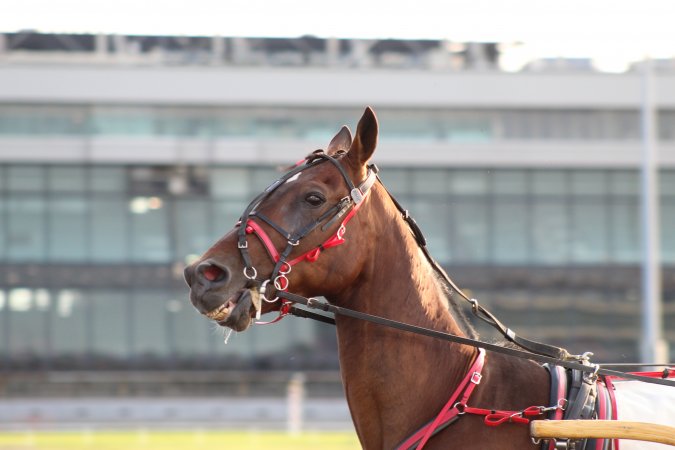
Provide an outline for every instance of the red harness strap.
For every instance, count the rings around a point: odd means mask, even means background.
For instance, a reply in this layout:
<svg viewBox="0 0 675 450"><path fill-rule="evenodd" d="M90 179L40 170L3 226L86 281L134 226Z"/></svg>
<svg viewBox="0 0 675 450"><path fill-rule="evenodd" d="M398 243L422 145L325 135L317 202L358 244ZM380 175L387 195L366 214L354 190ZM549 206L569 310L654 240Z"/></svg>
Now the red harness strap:
<svg viewBox="0 0 675 450"><path fill-rule="evenodd" d="M479 348L479 352L473 364L448 401L437 416L434 421L420 429L400 445L396 450L408 450L418 443L417 450L421 450L439 426L459 415L461 411L456 407L457 403L466 404L471 394L475 388L480 382L482 377L481 373L485 362L485 349Z"/></svg>
<svg viewBox="0 0 675 450"><path fill-rule="evenodd" d="M470 407L460 403L455 406L460 410L460 414L471 414L484 416L484 424L488 426L498 426L504 423L513 423L528 424L530 421L529 417L535 417L543 415L547 412L555 410L562 410L562 405L556 405L548 407L540 406L531 406L519 411L507 410L492 410L481 408Z"/></svg>
<svg viewBox="0 0 675 450"><path fill-rule="evenodd" d="M466 414L471 414L484 416L484 423L488 426L496 426L507 423L529 424L530 418L541 416L553 411L562 412L565 405L564 398L555 405L551 406L531 406L520 411L494 410L466 406L471 394L482 378L481 372L484 365L485 350L481 348L475 361L464 378L433 422L427 424L403 442L396 450L408 450L414 447L418 450L422 449L437 430L458 416Z"/></svg>

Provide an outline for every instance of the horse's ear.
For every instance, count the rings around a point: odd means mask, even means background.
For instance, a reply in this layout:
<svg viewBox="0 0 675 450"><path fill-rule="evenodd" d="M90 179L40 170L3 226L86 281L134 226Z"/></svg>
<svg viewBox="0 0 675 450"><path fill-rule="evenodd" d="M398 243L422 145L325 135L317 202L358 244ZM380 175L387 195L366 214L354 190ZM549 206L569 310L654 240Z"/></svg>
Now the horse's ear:
<svg viewBox="0 0 675 450"><path fill-rule="evenodd" d="M348 155L350 162L358 167L363 167L371 158L376 148L378 135L378 122L375 113L371 107L367 107L358 123L356 133L350 148Z"/></svg>
<svg viewBox="0 0 675 450"><path fill-rule="evenodd" d="M328 145L326 153L329 155L333 155L340 151L348 152L352 143L352 137L351 132L347 126L343 126L340 131L336 134Z"/></svg>

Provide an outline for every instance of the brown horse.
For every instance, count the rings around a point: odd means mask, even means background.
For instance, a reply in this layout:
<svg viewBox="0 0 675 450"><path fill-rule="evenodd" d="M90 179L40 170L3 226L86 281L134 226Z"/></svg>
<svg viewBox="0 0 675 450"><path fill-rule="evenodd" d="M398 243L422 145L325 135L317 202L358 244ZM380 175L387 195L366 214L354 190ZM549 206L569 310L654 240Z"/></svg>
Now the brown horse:
<svg viewBox="0 0 675 450"><path fill-rule="evenodd" d="M241 332L250 326L258 309L258 287L263 280L277 281L277 288L305 296L324 296L331 304L461 336L472 335L459 310L454 305L384 187L374 180L368 165L377 145L378 125L374 112L369 107L359 121L354 139L346 126L334 137L325 152L333 163L306 164L292 177L269 188L258 204L254 201L239 225L214 244L201 258L185 270L192 303L202 313L222 325ZM365 449L392 449L437 415L464 377L479 353L473 347L437 340L337 315L336 319L341 374L349 407L360 442ZM515 410L549 403L549 378L546 369L533 362L490 353L486 357L481 380L470 397L470 405L477 408ZM429 440L426 449L536 449L525 426L511 423L487 428L482 417L466 414ZM282 301L262 302L262 313L280 309ZM263 296L274 299L271 284ZM354 196L351 183L362 192ZM294 264L279 263L280 257ZM245 237L255 233L260 239Z"/></svg>

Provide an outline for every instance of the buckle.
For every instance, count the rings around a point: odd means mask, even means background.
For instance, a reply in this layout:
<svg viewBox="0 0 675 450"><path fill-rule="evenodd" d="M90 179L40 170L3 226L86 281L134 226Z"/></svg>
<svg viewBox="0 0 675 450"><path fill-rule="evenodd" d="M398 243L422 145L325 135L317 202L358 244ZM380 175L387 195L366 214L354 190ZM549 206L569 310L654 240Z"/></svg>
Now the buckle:
<svg viewBox="0 0 675 450"><path fill-rule="evenodd" d="M478 372L474 372L471 377L470 382L477 385L480 384L480 383L482 379L482 374Z"/></svg>
<svg viewBox="0 0 675 450"><path fill-rule="evenodd" d="M355 204L360 204L363 200L364 196L358 187L353 188L350 193L353 200Z"/></svg>

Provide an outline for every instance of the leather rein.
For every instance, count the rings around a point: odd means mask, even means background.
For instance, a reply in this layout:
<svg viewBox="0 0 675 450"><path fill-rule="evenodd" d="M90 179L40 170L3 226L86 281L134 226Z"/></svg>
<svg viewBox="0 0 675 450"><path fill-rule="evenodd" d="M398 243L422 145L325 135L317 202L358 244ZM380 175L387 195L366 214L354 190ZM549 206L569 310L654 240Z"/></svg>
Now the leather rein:
<svg viewBox="0 0 675 450"><path fill-rule="evenodd" d="M244 265L243 274L248 280L248 289L260 289L260 295L264 301L271 303L281 300L280 314L276 319L261 324L275 323L290 314L335 325L335 318L293 306L298 303L310 308L350 317L403 331L484 349L514 357L555 365L595 375L600 374L675 387L675 381L666 379L641 376L633 373L607 369L589 362L590 354L572 355L566 349L525 339L503 324L475 299L467 296L451 279L429 252L424 235L416 222L380 181L376 165L369 165L366 179L356 187L340 163L346 152L337 152L335 157L317 149L267 188L250 203L241 216L238 231L238 246ZM294 265L302 261L315 262L323 250L345 243L346 224L354 217L376 181L383 187L406 222L429 263L451 290L470 303L473 314L499 331L504 337L518 346L521 350L412 325L334 305L288 292L289 282L287 277ZM295 232L289 232L256 209L271 193L301 172L325 162L332 164L340 173L350 193L318 218ZM260 281L248 250L248 234L255 234L260 240L274 263L273 271L268 279ZM335 233L320 245L290 260L289 255L302 239L319 227L324 231L344 216L343 220ZM264 222L286 239L287 243L282 251L277 250L268 234L254 219ZM267 288L271 281L276 289L276 297L271 299L266 298ZM256 305L258 320L261 306Z"/></svg>

